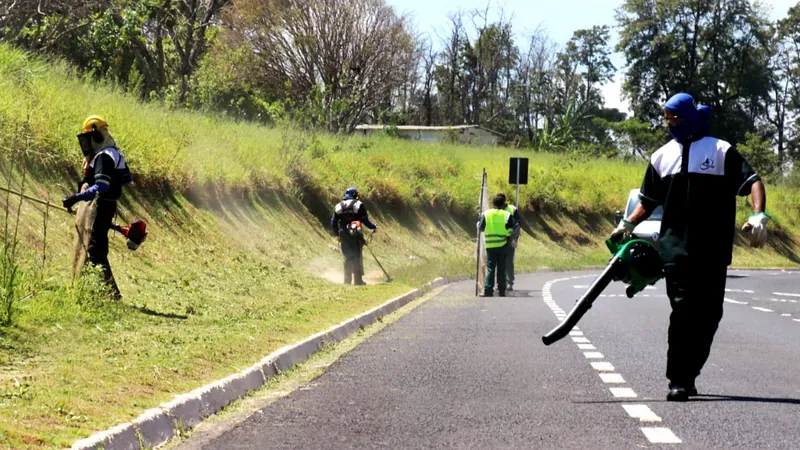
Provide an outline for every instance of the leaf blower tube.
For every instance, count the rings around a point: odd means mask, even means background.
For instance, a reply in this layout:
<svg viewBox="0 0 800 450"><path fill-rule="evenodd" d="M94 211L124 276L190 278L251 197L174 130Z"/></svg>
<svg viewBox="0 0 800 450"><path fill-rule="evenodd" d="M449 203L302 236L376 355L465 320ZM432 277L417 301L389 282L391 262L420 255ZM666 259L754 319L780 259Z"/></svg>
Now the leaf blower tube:
<svg viewBox="0 0 800 450"><path fill-rule="evenodd" d="M591 307L593 303L612 281L620 281L628 285L626 289L627 298L632 298L635 294L642 291L648 285L653 285L664 276L663 262L656 248L647 241L640 239L634 239L622 244L608 238L606 244L612 254L610 261L600 276L596 279L585 293L577 300L575 305L565 319L557 326L542 338L543 343L548 346L566 336Z"/></svg>

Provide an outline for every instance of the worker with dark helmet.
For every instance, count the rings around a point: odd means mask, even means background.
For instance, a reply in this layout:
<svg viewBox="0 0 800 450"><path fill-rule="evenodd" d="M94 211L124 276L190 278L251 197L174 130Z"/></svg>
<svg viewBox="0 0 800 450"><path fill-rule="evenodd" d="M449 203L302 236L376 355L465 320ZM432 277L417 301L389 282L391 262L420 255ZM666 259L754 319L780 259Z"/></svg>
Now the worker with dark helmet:
<svg viewBox="0 0 800 450"><path fill-rule="evenodd" d="M366 208L360 199L359 191L354 187L350 187L345 192L342 200L334 206L334 214L331 220L331 231L333 236L339 239L344 260L344 284L363 285L363 262L362 253L364 242L362 227L365 226L376 233L378 227L369 220Z"/></svg>
<svg viewBox="0 0 800 450"><path fill-rule="evenodd" d="M88 263L102 267L105 281L109 286L115 299L119 299L121 295L114 279L108 258L109 243L108 234L117 210L117 201L121 195L123 186L131 183L133 179L124 157L110 133L108 122L101 116L92 115L83 122L81 133L77 135L78 141L84 157L84 177L81 183L81 192L64 197L61 201L65 209L70 210L77 203L82 201L89 202L96 200L96 212L92 221L91 236L86 250Z"/></svg>

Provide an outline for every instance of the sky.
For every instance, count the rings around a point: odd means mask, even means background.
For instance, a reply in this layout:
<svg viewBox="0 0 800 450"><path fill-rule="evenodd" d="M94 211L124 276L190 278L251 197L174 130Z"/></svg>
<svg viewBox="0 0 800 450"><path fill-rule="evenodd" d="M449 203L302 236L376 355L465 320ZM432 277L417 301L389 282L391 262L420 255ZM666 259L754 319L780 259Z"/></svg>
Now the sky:
<svg viewBox="0 0 800 450"><path fill-rule="evenodd" d="M501 7L507 17L513 17L512 23L517 45L521 45L525 37L538 28L544 30L551 39L560 45L564 44L572 37L572 33L578 29L590 28L595 25L609 25L612 30L612 50L618 39L615 18L615 10L622 4L622 0L557 0L553 1L541 0L386 0L399 14L408 13L419 32L429 35L435 46L440 44L440 38L446 35L448 28L448 14L461 10L486 9L487 4L491 6L490 18L497 20ZM605 84L602 89L607 107L630 113L628 104L619 97L625 60L621 54L615 52L610 59L618 71L612 83ZM798 3L798 0L761 0L761 3L771 9L771 16L773 20L784 17L790 7Z"/></svg>

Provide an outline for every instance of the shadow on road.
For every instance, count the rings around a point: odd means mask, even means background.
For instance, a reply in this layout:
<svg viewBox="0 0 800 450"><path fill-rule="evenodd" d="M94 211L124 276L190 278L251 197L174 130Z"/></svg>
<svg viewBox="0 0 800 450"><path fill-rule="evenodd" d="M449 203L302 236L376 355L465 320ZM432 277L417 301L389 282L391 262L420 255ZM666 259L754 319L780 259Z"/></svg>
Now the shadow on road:
<svg viewBox="0 0 800 450"><path fill-rule="evenodd" d="M788 398L751 397L745 396L733 396L710 394L701 394L694 397L690 397L689 402L715 402L719 401L730 402L741 402L764 403L800 405L800 399ZM620 399L620 400L583 401L578 401L572 402L578 404L601 404L628 403L629 400ZM647 398L642 401L651 402L667 402L666 398L660 399Z"/></svg>
<svg viewBox="0 0 800 450"><path fill-rule="evenodd" d="M510 291L507 291L506 294L507 297L531 297L531 293L537 291L527 290L514 290Z"/></svg>
<svg viewBox="0 0 800 450"><path fill-rule="evenodd" d="M709 394L701 394L696 397L694 397L689 401L700 401L704 402L725 401L744 402L767 403L780 403L785 404L800 405L800 399L786 398L751 397L745 396L732 396Z"/></svg>

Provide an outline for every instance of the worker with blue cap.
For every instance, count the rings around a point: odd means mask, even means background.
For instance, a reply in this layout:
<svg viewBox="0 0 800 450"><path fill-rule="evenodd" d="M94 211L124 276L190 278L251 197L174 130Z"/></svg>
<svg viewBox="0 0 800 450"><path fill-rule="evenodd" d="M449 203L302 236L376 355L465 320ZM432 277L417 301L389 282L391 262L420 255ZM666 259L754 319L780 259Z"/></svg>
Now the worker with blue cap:
<svg viewBox="0 0 800 450"><path fill-rule="evenodd" d="M646 170L640 192L640 203L631 215L620 222L611 236L628 238L637 224L648 218L658 205L664 206L660 233L659 250L664 263L666 287L672 310L669 325L666 376L669 381L668 401L685 401L698 394L695 381L708 358L715 333L722 318L727 269L732 259L737 196L752 196L753 213L741 229L749 234L751 247L761 247L767 240L766 226L769 216L765 213L766 197L764 185L757 174L739 152L728 142L708 135L701 113L710 118L710 109L700 112L692 95L681 93L669 98L664 107L664 120L673 139L653 153Z"/></svg>

